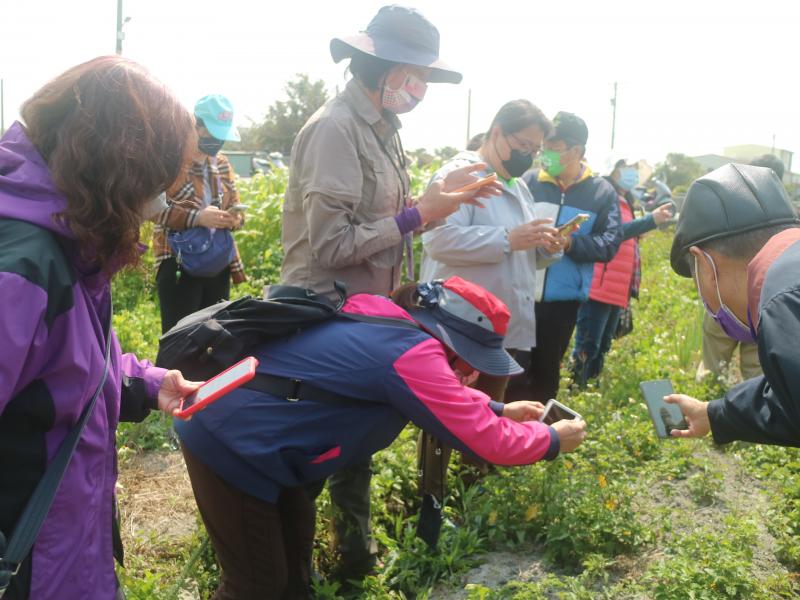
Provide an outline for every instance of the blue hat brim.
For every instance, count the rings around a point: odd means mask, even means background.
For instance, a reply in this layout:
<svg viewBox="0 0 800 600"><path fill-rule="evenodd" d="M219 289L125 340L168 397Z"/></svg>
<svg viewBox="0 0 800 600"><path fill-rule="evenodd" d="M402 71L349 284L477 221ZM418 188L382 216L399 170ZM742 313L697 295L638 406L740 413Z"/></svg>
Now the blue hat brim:
<svg viewBox="0 0 800 600"><path fill-rule="evenodd" d="M335 63L352 56L355 50L387 61L424 67L431 69L431 74L428 79L428 83L460 83L463 77L461 73L455 71L433 54L422 49L417 49L390 39L374 39L367 34L363 33L353 36L331 39L330 48L331 55Z"/></svg>
<svg viewBox="0 0 800 600"><path fill-rule="evenodd" d="M241 137L236 127L232 125L227 126L221 125L209 119L202 121L205 127L213 137L219 140L237 142L241 141Z"/></svg>
<svg viewBox="0 0 800 600"><path fill-rule="evenodd" d="M488 375L500 377L518 375L524 372L522 368L505 349L488 347L443 324L429 311L424 308L410 311L410 315L437 339L454 352L461 358L478 371Z"/></svg>

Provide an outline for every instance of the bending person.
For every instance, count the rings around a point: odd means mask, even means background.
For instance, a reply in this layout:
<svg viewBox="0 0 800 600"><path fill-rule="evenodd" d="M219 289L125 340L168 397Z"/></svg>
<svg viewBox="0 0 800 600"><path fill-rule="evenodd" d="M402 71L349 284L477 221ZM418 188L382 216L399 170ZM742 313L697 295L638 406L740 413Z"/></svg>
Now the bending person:
<svg viewBox="0 0 800 600"><path fill-rule="evenodd" d="M334 62L349 59L348 72L353 76L342 92L319 109L302 128L294 141L283 213L282 240L285 253L281 275L283 283L309 289L322 294L332 293L337 280L346 284L349 294L370 293L388 296L400 283L404 253L409 267L413 265L412 234L422 226L446 217L466 202L475 202L475 197L498 191L490 186L477 192L451 193L476 179L469 172L481 169L481 164L454 171L414 201L399 133L401 114L411 113L424 97L429 83L458 83L462 76L439 60L439 32L424 16L412 9L394 5L381 8L363 33L331 40L330 49ZM371 535L369 490L371 470L369 459L335 474L329 481L341 580L361 578L374 568L378 548ZM408 268L409 279L416 279Z"/></svg>
<svg viewBox="0 0 800 600"><path fill-rule="evenodd" d="M492 199L484 209L464 204L440 226L422 234L424 252L421 274L423 280L443 279L456 274L483 287L507 304L511 314L504 345L515 359L524 364L531 348L536 345L534 302L537 268L543 268L560 257L565 240L552 225L553 219L535 219L534 199L521 176L530 168L546 137L552 133L551 121L527 99L509 101L498 110L477 152L461 152L441 167L433 177L432 184L459 167L484 163L488 166L478 175L497 174L502 184L502 194ZM437 504L442 502L445 491L445 476L451 449L423 433L420 439L420 456L421 486L425 496L434 495ZM496 401L503 402L509 377L482 372L473 386ZM472 464L484 473L488 471L486 463Z"/></svg>
<svg viewBox="0 0 800 600"><path fill-rule="evenodd" d="M737 440L800 447L800 361L797 354L795 333L800 332L800 289L797 276L800 257L800 222L779 179L771 169L730 163L695 181L689 189L678 222L671 253L672 268L681 276L694 278L707 311L729 337L739 342L757 343L760 362L764 375L747 380L727 392L723 398L706 403L682 394L669 395L666 400L680 406L689 427L687 431L673 430L671 434L677 437L702 437L710 431L718 444Z"/></svg>
<svg viewBox="0 0 800 600"><path fill-rule="evenodd" d="M454 448L500 465L525 465L575 449L585 436L583 421L560 421L549 427L537 421L542 408L527 400L505 405L491 401L485 394L464 385L480 371L512 373L520 368L502 347L510 312L496 297L475 285L454 276L443 283L409 284L393 293L394 302L378 295L358 294L349 298L343 312L392 319L386 322L359 322L337 317L286 339L261 345L253 354L260 360L259 373L269 375L267 383L279 389L282 382L300 381L296 401L262 390L239 388L187 421L176 422L197 503L222 569L221 585L214 599L309 598L309 576L314 530L314 505L305 488L340 469L358 463L391 444L410 420Z"/></svg>

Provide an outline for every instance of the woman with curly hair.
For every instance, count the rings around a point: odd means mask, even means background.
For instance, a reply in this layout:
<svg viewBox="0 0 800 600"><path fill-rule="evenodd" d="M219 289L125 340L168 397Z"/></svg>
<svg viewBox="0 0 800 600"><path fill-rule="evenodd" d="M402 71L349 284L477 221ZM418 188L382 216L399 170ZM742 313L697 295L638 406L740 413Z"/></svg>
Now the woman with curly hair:
<svg viewBox="0 0 800 600"><path fill-rule="evenodd" d="M36 92L21 108L22 123L14 123L0 141L0 316L0 524L1 533L12 535L23 511L60 447L87 408L88 418L31 552L20 564L0 566L15 573L3 599L110 599L121 597L114 571L114 555L121 547L115 523L116 429L119 420L140 421L154 408L169 413L198 385L184 381L180 372L161 369L122 351L111 326L110 279L119 268L136 263L140 254L139 231L142 220L160 209L159 197L176 178L188 144L193 141L193 120L174 95L138 64L115 56L98 58L69 69Z"/></svg>

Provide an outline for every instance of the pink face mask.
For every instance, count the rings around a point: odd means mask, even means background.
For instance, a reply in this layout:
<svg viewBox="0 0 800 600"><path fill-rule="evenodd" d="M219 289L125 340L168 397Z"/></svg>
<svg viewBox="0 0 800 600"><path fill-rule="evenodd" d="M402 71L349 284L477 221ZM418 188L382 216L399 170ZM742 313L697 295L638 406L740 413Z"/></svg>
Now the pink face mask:
<svg viewBox="0 0 800 600"><path fill-rule="evenodd" d="M424 98L427 88L427 83L412 74L407 74L404 83L397 89L390 88L388 85L384 85L382 100L382 104L383 108L397 114L407 113L414 109Z"/></svg>

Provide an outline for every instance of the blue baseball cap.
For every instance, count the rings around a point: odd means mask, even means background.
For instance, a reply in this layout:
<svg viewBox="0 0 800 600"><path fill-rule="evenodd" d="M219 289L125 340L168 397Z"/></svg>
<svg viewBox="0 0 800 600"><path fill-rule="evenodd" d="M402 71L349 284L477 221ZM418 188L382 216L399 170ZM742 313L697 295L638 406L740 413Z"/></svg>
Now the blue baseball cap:
<svg viewBox="0 0 800 600"><path fill-rule="evenodd" d="M194 110L194 114L196 118L202 120L203 124L212 136L219 140L228 141L240 141L241 139L239 132L233 125L233 107L231 103L225 96L219 95L207 95L199 100L195 105Z"/></svg>

